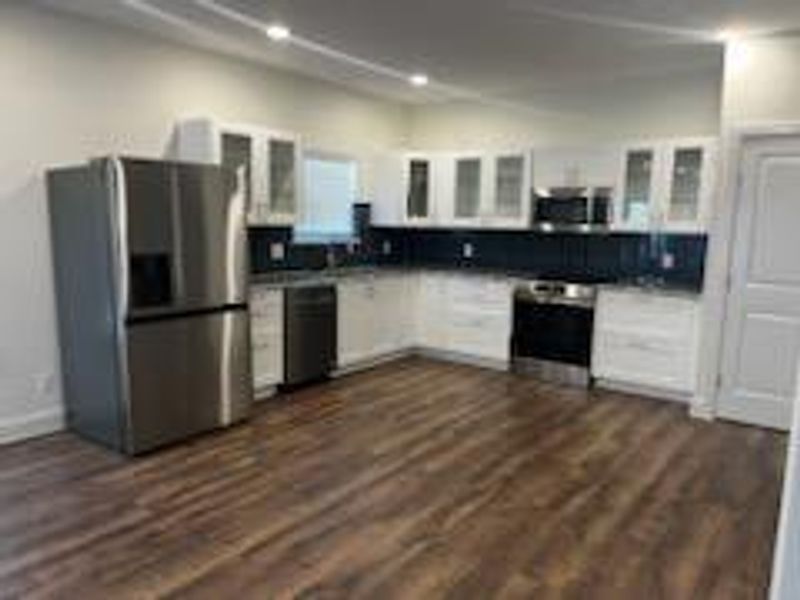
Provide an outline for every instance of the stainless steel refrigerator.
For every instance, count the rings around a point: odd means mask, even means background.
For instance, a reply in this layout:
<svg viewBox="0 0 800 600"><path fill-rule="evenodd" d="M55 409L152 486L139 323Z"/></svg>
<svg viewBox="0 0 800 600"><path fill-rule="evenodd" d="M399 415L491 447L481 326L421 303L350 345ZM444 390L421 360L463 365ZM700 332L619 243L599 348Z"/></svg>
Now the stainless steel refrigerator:
<svg viewBox="0 0 800 600"><path fill-rule="evenodd" d="M247 281L247 249L244 196L238 192L232 173L219 167L111 157L95 160L83 166L50 171L47 178L64 396L69 428L84 436L131 455L143 452L246 418L252 399Z"/></svg>

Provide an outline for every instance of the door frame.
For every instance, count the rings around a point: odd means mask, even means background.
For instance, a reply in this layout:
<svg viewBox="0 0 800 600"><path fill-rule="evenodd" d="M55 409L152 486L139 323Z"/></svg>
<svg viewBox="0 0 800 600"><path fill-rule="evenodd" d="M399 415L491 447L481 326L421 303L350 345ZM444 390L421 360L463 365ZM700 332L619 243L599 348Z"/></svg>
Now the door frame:
<svg viewBox="0 0 800 600"><path fill-rule="evenodd" d="M762 139L800 137L800 121L748 123L726 127L723 132L717 176L719 184L710 213L715 216L710 225L703 294L701 305L701 331L697 391L692 401L691 413L694 417L709 420L715 419L718 413L720 387L719 383L723 367L725 330L729 318L728 283L733 263L733 248L740 201L740 185L743 173L742 169L745 149L749 143Z"/></svg>

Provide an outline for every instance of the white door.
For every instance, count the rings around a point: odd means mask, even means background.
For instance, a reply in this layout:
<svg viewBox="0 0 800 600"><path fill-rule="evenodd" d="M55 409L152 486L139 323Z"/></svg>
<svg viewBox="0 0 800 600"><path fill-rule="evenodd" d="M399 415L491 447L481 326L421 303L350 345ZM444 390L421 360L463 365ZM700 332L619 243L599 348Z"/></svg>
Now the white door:
<svg viewBox="0 0 800 600"><path fill-rule="evenodd" d="M800 137L784 138L771 137L751 141L744 146L740 168L742 178L737 200L730 289L727 302L727 314L723 341L724 349L718 409L720 416L747 423L788 430L791 420L797 367L800 356Z"/></svg>

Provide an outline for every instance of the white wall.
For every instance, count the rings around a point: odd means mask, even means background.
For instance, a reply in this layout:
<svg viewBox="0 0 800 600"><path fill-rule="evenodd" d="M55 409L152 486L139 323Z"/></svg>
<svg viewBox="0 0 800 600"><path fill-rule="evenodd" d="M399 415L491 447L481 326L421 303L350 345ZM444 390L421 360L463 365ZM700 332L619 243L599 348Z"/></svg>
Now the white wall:
<svg viewBox="0 0 800 600"><path fill-rule="evenodd" d="M712 224L704 288L701 364L700 368L701 378L695 413L713 417L716 401L718 368L722 349L727 276L729 265L734 214L733 209L739 165L739 147L743 130L778 125L800 125L800 36L779 36L781 37L744 39L728 44L726 49L722 93L721 130L723 152L720 168L720 182L712 212L714 219Z"/></svg>
<svg viewBox="0 0 800 600"><path fill-rule="evenodd" d="M412 115L411 141L415 148L428 150L462 149L491 147L536 145L564 145L662 137L718 135L719 129L720 101L722 66L721 61L719 66L700 71L674 73L657 77L620 81L597 82L573 88L535 94L525 101L526 105L461 102L427 106L416 109Z"/></svg>
<svg viewBox="0 0 800 600"><path fill-rule="evenodd" d="M43 173L51 165L82 162L88 157L111 153L161 157L167 145L174 121L181 116L201 114L228 120L257 123L301 133L312 144L364 157L385 148L403 146L408 127L406 108L303 77L219 57L117 28L24 7L23 3L0 3L0 282L0 442L57 427L61 420L57 351Z"/></svg>
<svg viewBox="0 0 800 600"><path fill-rule="evenodd" d="M770 38L741 40L727 46L723 96L723 121L726 127L763 122L800 121L800 35Z"/></svg>

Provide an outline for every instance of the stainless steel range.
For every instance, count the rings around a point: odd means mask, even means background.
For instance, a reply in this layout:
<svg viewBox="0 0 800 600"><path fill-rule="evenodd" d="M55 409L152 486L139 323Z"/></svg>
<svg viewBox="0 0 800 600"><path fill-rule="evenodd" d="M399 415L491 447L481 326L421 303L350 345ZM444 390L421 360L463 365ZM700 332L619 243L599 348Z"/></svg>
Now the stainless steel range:
<svg viewBox="0 0 800 600"><path fill-rule="evenodd" d="M511 345L512 369L516 372L528 373L544 380L587 387L591 381L590 370L596 289L590 285L551 281L530 281L516 287L514 294L514 309L512 341Z"/></svg>

